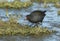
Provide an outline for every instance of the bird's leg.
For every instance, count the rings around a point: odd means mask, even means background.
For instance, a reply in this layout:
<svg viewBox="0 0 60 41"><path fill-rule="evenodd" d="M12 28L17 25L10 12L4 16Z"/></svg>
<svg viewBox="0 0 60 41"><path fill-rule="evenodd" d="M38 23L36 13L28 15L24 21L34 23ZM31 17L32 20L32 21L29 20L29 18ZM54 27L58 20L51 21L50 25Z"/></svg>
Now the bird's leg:
<svg viewBox="0 0 60 41"><path fill-rule="evenodd" d="M42 26L42 22L39 22L39 25Z"/></svg>
<svg viewBox="0 0 60 41"><path fill-rule="evenodd" d="M38 24L35 25L38 27Z"/></svg>
<svg viewBox="0 0 60 41"><path fill-rule="evenodd" d="M34 27L37 26L37 28L39 23L36 23L34 26Z"/></svg>
<svg viewBox="0 0 60 41"><path fill-rule="evenodd" d="M41 25L42 25L42 22L38 23Z"/></svg>
<svg viewBox="0 0 60 41"><path fill-rule="evenodd" d="M40 23L37 23L37 27L39 27L38 24Z"/></svg>
<svg viewBox="0 0 60 41"><path fill-rule="evenodd" d="M33 23L29 26L32 27Z"/></svg>

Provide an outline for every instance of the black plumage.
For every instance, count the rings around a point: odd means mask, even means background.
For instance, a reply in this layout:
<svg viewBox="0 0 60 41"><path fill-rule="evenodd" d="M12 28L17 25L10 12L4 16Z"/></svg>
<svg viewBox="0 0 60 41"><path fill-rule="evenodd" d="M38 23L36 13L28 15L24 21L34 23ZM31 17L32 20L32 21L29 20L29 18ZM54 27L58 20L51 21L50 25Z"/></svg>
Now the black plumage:
<svg viewBox="0 0 60 41"><path fill-rule="evenodd" d="M45 16L45 12L47 11L43 11L38 10L34 11L30 14L26 16L27 20L32 23L33 23L37 24L35 25L36 27L39 23L39 22L43 23L42 22Z"/></svg>

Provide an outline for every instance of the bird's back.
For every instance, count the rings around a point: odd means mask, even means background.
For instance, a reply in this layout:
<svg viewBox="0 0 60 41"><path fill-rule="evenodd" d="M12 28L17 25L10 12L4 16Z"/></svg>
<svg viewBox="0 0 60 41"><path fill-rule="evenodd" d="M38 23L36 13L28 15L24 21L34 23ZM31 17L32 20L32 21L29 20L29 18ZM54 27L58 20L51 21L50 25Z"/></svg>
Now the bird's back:
<svg viewBox="0 0 60 41"><path fill-rule="evenodd" d="M47 11L42 11L36 10L37 11L33 11L31 14L27 15L27 20L33 23L35 23L42 22L45 16L45 12Z"/></svg>
<svg viewBox="0 0 60 41"><path fill-rule="evenodd" d="M45 14L40 11L35 11L30 14L31 18L32 21L35 22L40 22L41 20L41 23L45 15Z"/></svg>

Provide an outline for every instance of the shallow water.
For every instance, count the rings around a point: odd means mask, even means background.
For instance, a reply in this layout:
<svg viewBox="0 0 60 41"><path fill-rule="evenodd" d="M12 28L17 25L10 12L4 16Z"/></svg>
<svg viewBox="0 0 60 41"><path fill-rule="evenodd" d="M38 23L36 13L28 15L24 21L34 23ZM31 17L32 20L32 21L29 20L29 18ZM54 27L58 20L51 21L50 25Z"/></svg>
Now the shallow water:
<svg viewBox="0 0 60 41"><path fill-rule="evenodd" d="M30 14L32 11L37 10L43 10L41 11L47 10L46 14L45 12L46 15L43 21L42 26L45 27L49 28L51 30L55 30L57 32L55 34L44 37L36 38L31 37L27 37L15 36L10 36L0 37L0 41L60 41L60 19L59 21L60 17L59 15L58 17L57 11L60 10L52 5L54 4L48 4L49 7L48 8L44 8L43 4L41 4L33 3L33 6L30 7L26 9L22 8L24 9L18 10L8 9L10 15L11 14L21 14L23 16L17 21L22 25L30 25L32 23L28 24L30 23L26 20L24 20L26 15ZM5 9L0 9L0 16L6 16L5 13L6 15ZM3 19L5 18L1 19L4 21L8 20L8 18Z"/></svg>

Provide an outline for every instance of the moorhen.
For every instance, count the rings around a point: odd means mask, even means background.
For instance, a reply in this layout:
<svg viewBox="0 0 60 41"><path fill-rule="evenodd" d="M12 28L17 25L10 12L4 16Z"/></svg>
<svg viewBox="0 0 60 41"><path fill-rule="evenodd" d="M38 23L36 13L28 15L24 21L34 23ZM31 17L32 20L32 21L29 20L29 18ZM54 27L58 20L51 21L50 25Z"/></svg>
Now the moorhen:
<svg viewBox="0 0 60 41"><path fill-rule="evenodd" d="M35 24L34 27L37 26L38 26L39 23L43 23L42 22L46 14L44 13L47 11L45 11L36 10L32 12L28 15L26 15L26 19L30 22L34 24ZM30 24L30 26L31 26L31 25Z"/></svg>

